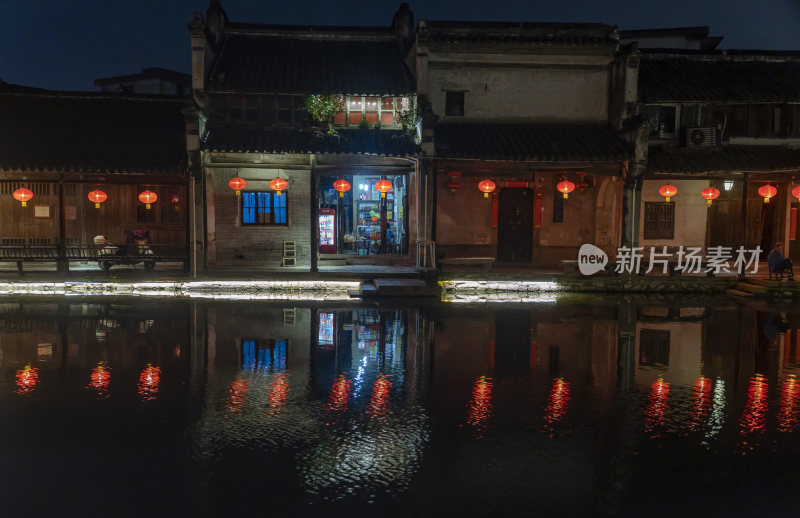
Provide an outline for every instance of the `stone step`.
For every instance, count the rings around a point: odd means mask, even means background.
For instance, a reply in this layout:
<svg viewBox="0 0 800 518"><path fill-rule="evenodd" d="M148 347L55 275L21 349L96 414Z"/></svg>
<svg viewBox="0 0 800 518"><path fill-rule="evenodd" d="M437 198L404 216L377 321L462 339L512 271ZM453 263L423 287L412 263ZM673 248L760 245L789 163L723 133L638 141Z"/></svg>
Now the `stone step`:
<svg viewBox="0 0 800 518"><path fill-rule="evenodd" d="M436 285L428 285L423 281L419 279L384 279L378 278L373 281L378 296L403 296L407 297L424 296L435 296L440 294L440 288Z"/></svg>
<svg viewBox="0 0 800 518"><path fill-rule="evenodd" d="M776 281L771 281L765 278L748 278L743 282L745 282L756 285L765 286L770 286Z"/></svg>
<svg viewBox="0 0 800 518"><path fill-rule="evenodd" d="M753 294L765 294L768 292L769 288L766 286L758 284L753 284L746 282L737 282L735 285L735 290L747 292Z"/></svg>
<svg viewBox="0 0 800 518"><path fill-rule="evenodd" d="M727 289L726 291L726 295L736 298L751 298L754 296L752 293L740 291L741 290L731 289Z"/></svg>

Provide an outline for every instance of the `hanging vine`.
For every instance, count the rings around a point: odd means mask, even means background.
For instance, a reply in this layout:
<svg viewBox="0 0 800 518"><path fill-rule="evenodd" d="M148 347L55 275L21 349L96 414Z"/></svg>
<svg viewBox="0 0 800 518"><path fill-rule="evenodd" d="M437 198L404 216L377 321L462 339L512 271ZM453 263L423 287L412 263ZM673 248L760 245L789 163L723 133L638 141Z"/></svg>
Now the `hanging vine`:
<svg viewBox="0 0 800 518"><path fill-rule="evenodd" d="M309 95L304 98L304 104L312 120L323 123L327 123L328 127L327 133L334 136L338 133L333 124L333 118L336 112L344 111L344 100L342 96L325 94L316 94L314 95Z"/></svg>

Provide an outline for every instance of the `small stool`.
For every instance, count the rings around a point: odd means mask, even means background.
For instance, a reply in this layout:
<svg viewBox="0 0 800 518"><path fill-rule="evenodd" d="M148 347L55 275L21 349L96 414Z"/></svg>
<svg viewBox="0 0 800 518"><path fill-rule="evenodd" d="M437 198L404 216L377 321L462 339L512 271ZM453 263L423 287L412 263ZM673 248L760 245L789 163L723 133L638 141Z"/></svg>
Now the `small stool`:
<svg viewBox="0 0 800 518"><path fill-rule="evenodd" d="M296 266L296 242L292 241L283 241L283 255L282 259L281 266Z"/></svg>
<svg viewBox="0 0 800 518"><path fill-rule="evenodd" d="M775 279L775 280L782 281L784 276L787 272L785 271L778 272L774 272L770 269L768 267L768 280L773 280L773 275Z"/></svg>

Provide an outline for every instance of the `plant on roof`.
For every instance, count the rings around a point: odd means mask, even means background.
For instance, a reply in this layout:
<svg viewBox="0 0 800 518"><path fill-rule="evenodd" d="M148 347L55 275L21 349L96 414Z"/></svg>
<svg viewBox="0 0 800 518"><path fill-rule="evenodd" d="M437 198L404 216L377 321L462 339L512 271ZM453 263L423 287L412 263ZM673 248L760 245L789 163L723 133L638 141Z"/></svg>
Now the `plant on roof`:
<svg viewBox="0 0 800 518"><path fill-rule="evenodd" d="M421 114L420 106L418 104L415 97L411 96L408 100L407 106L397 111L395 116L396 118L396 122L401 125L405 129L416 126L420 118Z"/></svg>
<svg viewBox="0 0 800 518"><path fill-rule="evenodd" d="M328 127L327 133L336 136L337 132L333 124L333 119L336 112L344 111L344 99L341 95L323 94L308 95L304 99L304 104L310 116L313 120L318 122L327 123Z"/></svg>

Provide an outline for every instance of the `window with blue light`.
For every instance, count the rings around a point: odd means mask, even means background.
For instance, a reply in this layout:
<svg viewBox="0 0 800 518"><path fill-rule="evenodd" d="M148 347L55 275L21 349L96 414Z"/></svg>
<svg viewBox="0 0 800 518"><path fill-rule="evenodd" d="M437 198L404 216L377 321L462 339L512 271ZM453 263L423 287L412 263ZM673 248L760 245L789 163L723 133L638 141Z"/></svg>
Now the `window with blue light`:
<svg viewBox="0 0 800 518"><path fill-rule="evenodd" d="M242 192L242 224L251 225L288 225L287 193L283 191L279 197L276 192Z"/></svg>
<svg viewBox="0 0 800 518"><path fill-rule="evenodd" d="M252 371L271 370L275 371L280 370L285 370L287 367L288 341L284 339L270 340L272 339L244 339L242 342L242 369Z"/></svg>

